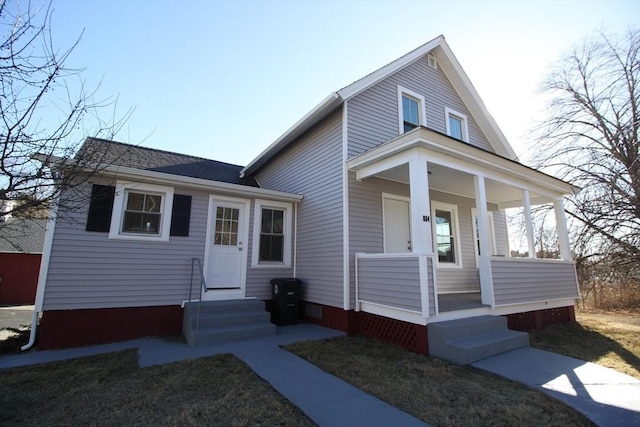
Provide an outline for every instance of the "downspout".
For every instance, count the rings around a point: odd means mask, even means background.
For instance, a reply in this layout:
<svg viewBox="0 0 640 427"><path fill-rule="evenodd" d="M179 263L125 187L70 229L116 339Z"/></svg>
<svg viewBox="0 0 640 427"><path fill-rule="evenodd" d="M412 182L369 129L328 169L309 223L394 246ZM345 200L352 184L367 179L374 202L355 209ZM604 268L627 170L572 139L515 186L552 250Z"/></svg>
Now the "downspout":
<svg viewBox="0 0 640 427"><path fill-rule="evenodd" d="M40 266L37 286L34 309L29 339L28 343L21 347L22 352L29 349L34 345L37 333L38 317L42 311L44 295L46 284L53 238L56 223L57 211L57 205L55 202L51 210L51 215L46 224L45 236L43 246L43 251Z"/></svg>
<svg viewBox="0 0 640 427"><path fill-rule="evenodd" d="M294 202L294 230L293 253L293 277L296 278L297 276L297 226L298 220L297 216L298 206L298 202Z"/></svg>

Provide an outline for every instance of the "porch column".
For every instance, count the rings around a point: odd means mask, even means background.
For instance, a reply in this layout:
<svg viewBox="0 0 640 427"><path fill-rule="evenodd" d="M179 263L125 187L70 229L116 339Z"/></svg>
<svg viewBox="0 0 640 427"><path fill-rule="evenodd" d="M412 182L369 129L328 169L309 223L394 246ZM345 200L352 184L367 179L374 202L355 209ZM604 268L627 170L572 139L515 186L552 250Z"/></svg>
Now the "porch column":
<svg viewBox="0 0 640 427"><path fill-rule="evenodd" d="M494 306L494 298L491 267L491 250L486 193L485 180L483 175L474 175L474 181L475 193L479 243L480 254L479 259L479 272L481 292L481 299L483 304Z"/></svg>
<svg viewBox="0 0 640 427"><path fill-rule="evenodd" d="M529 258L536 258L535 243L532 218L531 211L531 206L530 202L529 193L527 189L523 189L523 203L526 231L528 246Z"/></svg>
<svg viewBox="0 0 640 427"><path fill-rule="evenodd" d="M561 259L566 260L570 260L572 259L565 213L563 200L564 199L560 198L553 201L554 207L556 223L556 227L561 257Z"/></svg>
<svg viewBox="0 0 640 427"><path fill-rule="evenodd" d="M409 166L411 219L411 240L412 252L432 254L433 250L430 211L427 159L419 154L409 162Z"/></svg>

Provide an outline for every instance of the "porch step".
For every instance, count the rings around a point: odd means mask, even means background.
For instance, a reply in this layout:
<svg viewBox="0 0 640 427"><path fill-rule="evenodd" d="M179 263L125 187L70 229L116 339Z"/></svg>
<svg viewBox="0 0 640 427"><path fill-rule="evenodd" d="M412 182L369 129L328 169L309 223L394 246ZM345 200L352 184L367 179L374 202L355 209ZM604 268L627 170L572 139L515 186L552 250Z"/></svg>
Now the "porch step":
<svg viewBox="0 0 640 427"><path fill-rule="evenodd" d="M530 346L528 333L509 330L507 326L507 318L500 316L479 316L470 318L441 322L432 323L428 325L428 343L430 355L461 365L467 364L518 348Z"/></svg>
<svg viewBox="0 0 640 427"><path fill-rule="evenodd" d="M241 340L265 336L276 335L276 326L270 323L270 314L265 311L264 302L257 300L231 300L229 301L210 301L201 303L199 329L197 330L198 303L187 303L184 308L183 321L183 334L188 343L192 346L203 344L218 343Z"/></svg>

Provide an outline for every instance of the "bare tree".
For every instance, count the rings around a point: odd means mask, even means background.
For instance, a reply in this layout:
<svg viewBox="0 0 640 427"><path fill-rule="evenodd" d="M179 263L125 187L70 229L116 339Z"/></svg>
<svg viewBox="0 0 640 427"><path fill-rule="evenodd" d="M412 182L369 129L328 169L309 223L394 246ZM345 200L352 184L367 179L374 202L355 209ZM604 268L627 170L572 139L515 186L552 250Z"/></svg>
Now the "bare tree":
<svg viewBox="0 0 640 427"><path fill-rule="evenodd" d="M609 36L603 32L587 39L577 48L559 62L543 84L543 89L550 97L548 116L542 126L536 154L537 164L583 189L568 201L566 208L568 216L573 219L576 243L592 248L614 250L640 260L640 164L639 160L640 94L640 31L636 29L628 32L621 37Z"/></svg>
<svg viewBox="0 0 640 427"><path fill-rule="evenodd" d="M535 156L536 165L580 187L582 191L567 200L566 209L572 235L574 255L590 292L593 288L593 277L586 280L589 275L595 276L593 268L598 267L597 277L604 278L612 274L603 272L603 266L610 268L623 268L630 274L640 271L640 142L639 138L640 118L640 29L633 29L622 35L613 36L601 31L585 40L555 65L542 87L549 100L547 118L540 127Z"/></svg>
<svg viewBox="0 0 640 427"><path fill-rule="evenodd" d="M83 70L70 68L66 65L72 53L80 41L81 36L68 48L60 51L55 47L51 31L53 11L50 2L35 10L31 2L23 3L0 0L0 138L2 151L0 161L0 229L8 226L7 217L44 217L61 193L74 187L94 174L100 166L103 153L78 151L87 135L112 139L131 114L131 109L120 119L115 118L115 99L95 101L96 90L88 91L81 76ZM101 119L98 113L107 109L108 122ZM57 167L50 167L55 159Z"/></svg>

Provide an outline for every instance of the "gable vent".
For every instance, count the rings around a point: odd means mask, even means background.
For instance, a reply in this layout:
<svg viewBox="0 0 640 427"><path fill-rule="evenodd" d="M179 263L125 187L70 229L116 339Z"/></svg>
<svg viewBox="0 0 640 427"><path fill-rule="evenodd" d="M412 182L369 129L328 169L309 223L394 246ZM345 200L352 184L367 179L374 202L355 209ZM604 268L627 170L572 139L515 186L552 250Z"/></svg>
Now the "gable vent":
<svg viewBox="0 0 640 427"><path fill-rule="evenodd" d="M435 69L437 69L437 61L433 54L429 53L427 56L428 65L432 68Z"/></svg>

